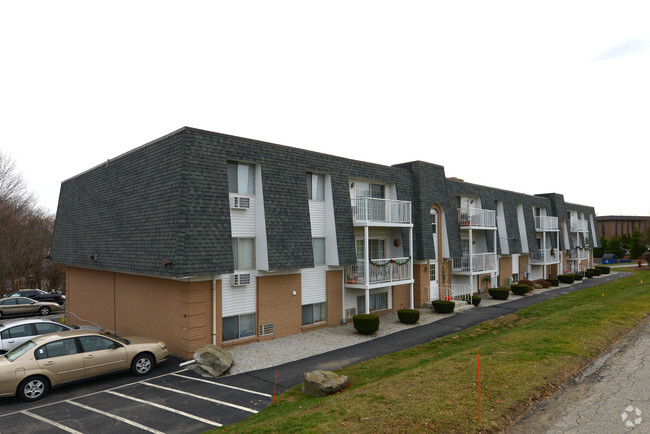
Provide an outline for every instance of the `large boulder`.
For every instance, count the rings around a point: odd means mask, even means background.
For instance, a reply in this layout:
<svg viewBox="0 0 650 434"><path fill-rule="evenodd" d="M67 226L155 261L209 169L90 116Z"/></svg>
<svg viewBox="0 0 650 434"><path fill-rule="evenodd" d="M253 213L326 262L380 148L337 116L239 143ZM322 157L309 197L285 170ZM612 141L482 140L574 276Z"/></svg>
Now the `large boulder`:
<svg viewBox="0 0 650 434"><path fill-rule="evenodd" d="M232 356L229 352L215 345L205 345L194 352L194 359L198 362L190 366L191 369L203 376L209 377L210 376L217 377L227 372L234 364Z"/></svg>
<svg viewBox="0 0 650 434"><path fill-rule="evenodd" d="M343 389L348 385L349 381L347 376L336 374L330 371L316 370L304 374L304 379L302 385L302 392L303 394L315 397L321 397L330 395Z"/></svg>

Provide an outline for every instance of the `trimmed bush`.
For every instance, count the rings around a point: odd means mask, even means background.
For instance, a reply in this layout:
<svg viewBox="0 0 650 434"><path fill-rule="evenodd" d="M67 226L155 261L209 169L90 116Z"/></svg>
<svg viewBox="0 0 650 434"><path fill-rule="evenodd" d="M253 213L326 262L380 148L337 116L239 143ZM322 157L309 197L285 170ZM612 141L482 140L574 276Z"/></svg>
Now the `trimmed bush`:
<svg viewBox="0 0 650 434"><path fill-rule="evenodd" d="M579 274L573 274L574 280L579 281L583 279L583 275Z"/></svg>
<svg viewBox="0 0 650 434"><path fill-rule="evenodd" d="M471 303L472 305L476 307L480 304L481 298L480 296L472 296Z"/></svg>
<svg viewBox="0 0 650 434"><path fill-rule="evenodd" d="M488 289L488 293L492 298L501 300L505 300L509 297L510 289L506 287L501 287L497 288L492 288Z"/></svg>
<svg viewBox="0 0 650 434"><path fill-rule="evenodd" d="M527 285L531 287L534 287L535 282L529 280L523 279L520 280L516 283L519 284L523 284Z"/></svg>
<svg viewBox="0 0 650 434"><path fill-rule="evenodd" d="M524 284L520 284L519 283L511 285L511 290L513 294L518 295L523 295L527 293L531 290L530 286Z"/></svg>
<svg viewBox="0 0 650 434"><path fill-rule="evenodd" d="M369 335L374 333L378 330L379 326L379 316L375 314L358 314L353 317L354 328L360 333L365 335Z"/></svg>
<svg viewBox="0 0 650 434"><path fill-rule="evenodd" d="M399 309L397 312L398 317L401 322L407 324L416 324L420 317L420 311L415 309Z"/></svg>
<svg viewBox="0 0 650 434"><path fill-rule="evenodd" d="M601 274L610 274L610 267L601 265L598 265L594 267L598 269L601 271Z"/></svg>
<svg viewBox="0 0 650 434"><path fill-rule="evenodd" d="M559 286L559 280L557 279L550 279L550 278L546 280L552 285L550 286Z"/></svg>
<svg viewBox="0 0 650 434"><path fill-rule="evenodd" d="M590 268L586 270L592 272L594 276L600 276L602 271L596 268Z"/></svg>
<svg viewBox="0 0 650 434"><path fill-rule="evenodd" d="M433 300L432 303L433 310L437 313L452 313L454 310L455 306L455 302L451 301L441 300Z"/></svg>
<svg viewBox="0 0 650 434"><path fill-rule="evenodd" d="M550 281L541 279L533 281L536 284L538 284L542 286L542 288L550 288L551 286L551 285Z"/></svg>
<svg viewBox="0 0 650 434"><path fill-rule="evenodd" d="M589 270L585 271L585 277L589 278L593 278L594 276L594 272Z"/></svg>
<svg viewBox="0 0 650 434"><path fill-rule="evenodd" d="M558 275L558 280L563 283L570 284L574 283L575 279L574 275Z"/></svg>

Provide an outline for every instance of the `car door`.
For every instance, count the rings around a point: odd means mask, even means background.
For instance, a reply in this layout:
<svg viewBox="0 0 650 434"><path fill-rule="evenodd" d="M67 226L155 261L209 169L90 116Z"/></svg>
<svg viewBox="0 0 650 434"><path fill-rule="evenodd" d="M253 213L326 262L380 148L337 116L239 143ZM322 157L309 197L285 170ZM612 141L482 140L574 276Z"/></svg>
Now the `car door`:
<svg viewBox="0 0 650 434"><path fill-rule="evenodd" d="M7 351L12 349L33 337L34 333L31 324L24 324L8 328L0 333L0 346L2 350Z"/></svg>
<svg viewBox="0 0 650 434"><path fill-rule="evenodd" d="M52 381L53 385L79 380L84 378L84 364L83 355L79 352L75 338L65 338L56 340L45 344L36 349L34 353L37 362L39 366L48 376Z"/></svg>
<svg viewBox="0 0 650 434"><path fill-rule="evenodd" d="M81 344L83 351L83 357L85 368L85 377L90 377L123 370L128 368L126 350L123 344L102 336L91 335L93 336L82 336L78 338Z"/></svg>
<svg viewBox="0 0 650 434"><path fill-rule="evenodd" d="M9 299L2 300L0 303L0 311L2 312L3 316L16 315L18 312L17 298L7 298Z"/></svg>
<svg viewBox="0 0 650 434"><path fill-rule="evenodd" d="M16 314L22 315L27 314L34 313L38 311L38 307L33 299L25 298L19 297L21 298L16 298L16 305L17 303Z"/></svg>

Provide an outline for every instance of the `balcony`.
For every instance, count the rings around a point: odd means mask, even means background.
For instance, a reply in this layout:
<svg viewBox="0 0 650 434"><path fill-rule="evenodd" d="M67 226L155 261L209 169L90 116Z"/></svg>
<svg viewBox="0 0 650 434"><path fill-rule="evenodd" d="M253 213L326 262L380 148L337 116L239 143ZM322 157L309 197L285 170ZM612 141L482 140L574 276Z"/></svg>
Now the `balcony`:
<svg viewBox="0 0 650 434"><path fill-rule="evenodd" d="M535 227L536 231L540 232L551 231L558 231L559 229L558 222L558 218L549 216L534 216L535 223Z"/></svg>
<svg viewBox="0 0 650 434"><path fill-rule="evenodd" d="M452 271L455 272L465 274L469 273L470 274L496 272L497 270L497 261L495 253L483 253L479 254L475 254L467 256L457 257L452 259Z"/></svg>
<svg viewBox="0 0 650 434"><path fill-rule="evenodd" d="M568 250L567 253L567 259L570 260L585 260L589 259L589 250L585 249L573 248L575 249Z"/></svg>
<svg viewBox="0 0 650 434"><path fill-rule="evenodd" d="M586 220L582 219L570 219L570 228L571 232L588 232L588 225Z"/></svg>
<svg viewBox="0 0 650 434"><path fill-rule="evenodd" d="M478 208L458 208L458 215L459 223L462 228L484 228L496 229L495 211L491 210L486 210Z"/></svg>
<svg viewBox="0 0 650 434"><path fill-rule="evenodd" d="M354 224L363 225L394 225L399 226L411 224L411 201L401 201L384 199L366 198L359 199L353 199L351 204Z"/></svg>
<svg viewBox="0 0 650 434"><path fill-rule="evenodd" d="M408 283L412 281L410 258L405 257L401 258L391 258L370 260L369 269L369 277L367 280L365 274L364 260L357 260L357 265L348 266L345 271L347 286L352 287L364 287L367 285L379 285Z"/></svg>
<svg viewBox="0 0 650 434"><path fill-rule="evenodd" d="M540 249L529 253L529 263L536 265L544 265L548 264L559 263L559 253L554 249Z"/></svg>

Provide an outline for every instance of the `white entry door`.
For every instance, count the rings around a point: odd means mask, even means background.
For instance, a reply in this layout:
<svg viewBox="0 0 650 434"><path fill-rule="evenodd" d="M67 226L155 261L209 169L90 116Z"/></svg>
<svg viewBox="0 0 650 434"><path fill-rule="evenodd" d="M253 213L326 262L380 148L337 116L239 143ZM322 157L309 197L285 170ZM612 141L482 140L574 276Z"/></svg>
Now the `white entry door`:
<svg viewBox="0 0 650 434"><path fill-rule="evenodd" d="M435 259L430 260L430 265L429 269L430 277L430 300L439 300L439 279L438 266L439 262L438 241L438 215L436 211L432 209L431 212L432 220L433 240Z"/></svg>

